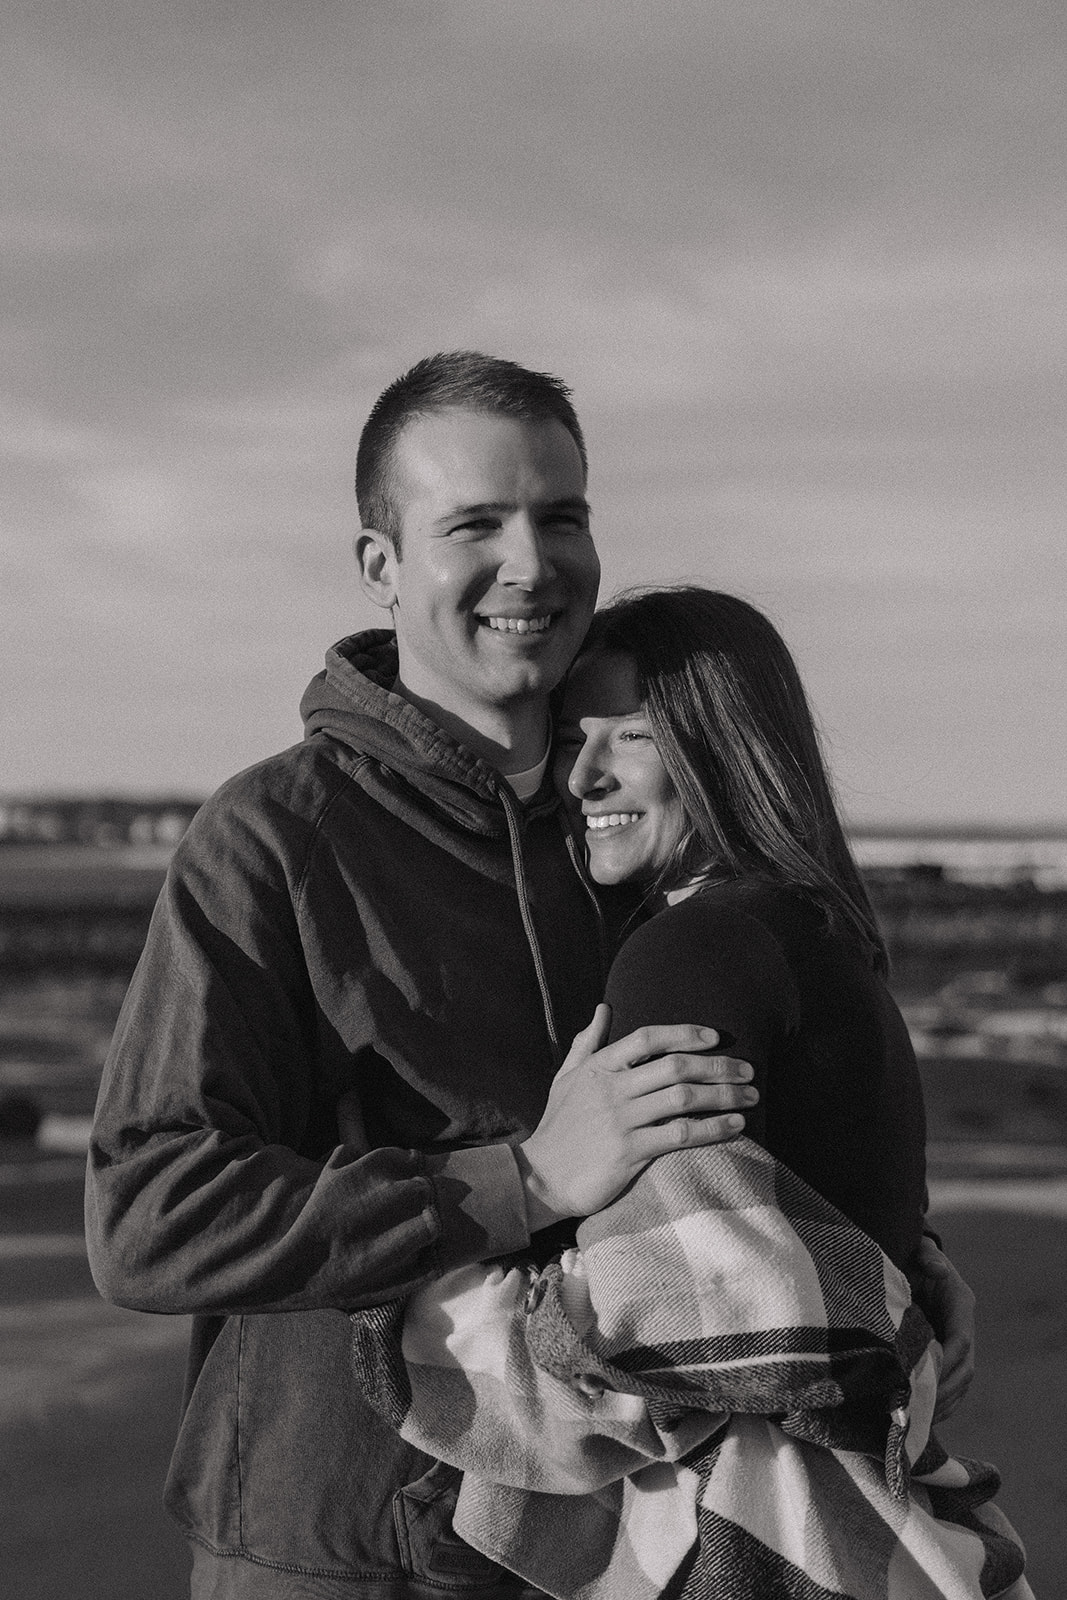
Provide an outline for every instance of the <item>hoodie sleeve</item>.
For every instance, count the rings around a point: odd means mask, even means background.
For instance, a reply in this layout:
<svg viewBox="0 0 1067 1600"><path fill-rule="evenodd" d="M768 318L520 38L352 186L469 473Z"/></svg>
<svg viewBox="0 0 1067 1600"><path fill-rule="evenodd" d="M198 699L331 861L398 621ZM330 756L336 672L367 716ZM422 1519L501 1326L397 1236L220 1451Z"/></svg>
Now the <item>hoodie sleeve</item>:
<svg viewBox="0 0 1067 1600"><path fill-rule="evenodd" d="M212 1314L359 1307L406 1293L452 1266L519 1249L529 1242L522 1189L512 1150L506 1144L428 1157L417 1151L386 1147L365 1152L340 1144L318 1160L298 1152L328 1144L315 1125L324 1116L316 1055L317 1013L301 947L287 868L264 821L224 811L218 797L195 822L172 864L104 1069L88 1161L86 1230L93 1277L105 1298L145 1311Z"/></svg>

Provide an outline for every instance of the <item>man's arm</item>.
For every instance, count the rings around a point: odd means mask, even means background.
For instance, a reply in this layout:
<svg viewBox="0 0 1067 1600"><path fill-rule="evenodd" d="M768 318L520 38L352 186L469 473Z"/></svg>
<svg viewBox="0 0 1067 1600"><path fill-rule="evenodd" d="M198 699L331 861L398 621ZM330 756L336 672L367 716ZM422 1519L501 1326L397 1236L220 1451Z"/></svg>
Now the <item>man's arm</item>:
<svg viewBox="0 0 1067 1600"><path fill-rule="evenodd" d="M521 1247L528 1235L522 1191L513 1155L505 1145L432 1155L396 1148L357 1152L340 1145L323 1099L318 1014L293 905L303 842L297 838L285 858L255 809L224 796L200 814L175 857L105 1066L89 1158L85 1218L91 1263L100 1291L118 1303L149 1311L218 1313L352 1307L403 1294L454 1264Z"/></svg>
<svg viewBox="0 0 1067 1600"><path fill-rule="evenodd" d="M943 1358L934 1417L935 1422L944 1421L954 1412L965 1397L973 1380L975 1368L975 1295L932 1237L927 1233L921 1241L915 1270L912 1275L912 1292L942 1344Z"/></svg>
<svg viewBox="0 0 1067 1600"><path fill-rule="evenodd" d="M293 907L297 869L283 861L255 814L243 818L223 803L199 818L175 858L105 1066L89 1159L85 1224L94 1278L105 1297L143 1311L208 1313L353 1308L404 1295L452 1267L522 1249L530 1242L527 1203L516 1154L509 1143L441 1152L393 1148L361 1149L337 1142L334 1106L326 1107L318 1062L320 1021ZM683 1049L695 1031L674 1028L650 1041L659 1052ZM580 1127L587 1154L600 1144L595 1104ZM667 1073L708 1072L703 1056L675 1062Z"/></svg>

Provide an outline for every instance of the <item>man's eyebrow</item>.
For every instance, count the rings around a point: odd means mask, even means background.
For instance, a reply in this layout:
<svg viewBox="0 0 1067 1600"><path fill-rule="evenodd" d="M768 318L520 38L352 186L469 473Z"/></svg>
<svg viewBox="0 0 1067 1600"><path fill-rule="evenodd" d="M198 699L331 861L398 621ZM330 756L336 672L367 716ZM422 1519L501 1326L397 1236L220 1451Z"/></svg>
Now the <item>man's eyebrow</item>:
<svg viewBox="0 0 1067 1600"><path fill-rule="evenodd" d="M483 515L501 515L513 513L518 509L516 503L497 501L457 505L435 520L438 525L461 518ZM550 512L571 511L588 517L591 513L591 506L583 496L569 496L547 501L534 502L533 509L539 513Z"/></svg>
<svg viewBox="0 0 1067 1600"><path fill-rule="evenodd" d="M587 518L592 515L592 506L584 496L570 496L542 503L536 509L552 512L565 511L572 511L583 515Z"/></svg>
<svg viewBox="0 0 1067 1600"><path fill-rule="evenodd" d="M543 509L554 510L577 510L589 515L592 506L584 496L567 496L554 500L541 503Z"/></svg>

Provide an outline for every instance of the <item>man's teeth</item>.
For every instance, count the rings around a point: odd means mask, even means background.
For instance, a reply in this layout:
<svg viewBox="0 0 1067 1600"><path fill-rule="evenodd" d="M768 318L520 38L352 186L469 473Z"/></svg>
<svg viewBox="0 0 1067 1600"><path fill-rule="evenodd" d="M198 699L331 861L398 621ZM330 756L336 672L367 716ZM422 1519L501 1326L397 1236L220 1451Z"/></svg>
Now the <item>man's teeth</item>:
<svg viewBox="0 0 1067 1600"><path fill-rule="evenodd" d="M523 634L533 632L543 632L549 628L553 620L551 614L531 619L499 616L490 616L484 619L490 628L499 631Z"/></svg>
<svg viewBox="0 0 1067 1600"><path fill-rule="evenodd" d="M586 824L588 829L597 831L620 826L639 821L641 813L611 813L613 814L591 815L586 817Z"/></svg>

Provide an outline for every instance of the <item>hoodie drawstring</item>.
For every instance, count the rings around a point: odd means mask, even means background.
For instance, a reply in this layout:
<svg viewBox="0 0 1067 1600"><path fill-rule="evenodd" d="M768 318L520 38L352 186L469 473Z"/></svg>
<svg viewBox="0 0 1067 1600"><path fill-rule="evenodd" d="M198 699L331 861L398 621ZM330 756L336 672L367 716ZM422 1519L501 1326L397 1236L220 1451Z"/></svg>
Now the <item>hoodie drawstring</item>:
<svg viewBox="0 0 1067 1600"><path fill-rule="evenodd" d="M560 1046L554 1010L540 947L532 916L522 855L517 803L506 783L499 791L507 822L519 908L540 991L546 1026L557 1067L561 1064L563 1057Z"/></svg>
<svg viewBox="0 0 1067 1600"><path fill-rule="evenodd" d="M563 812L561 824L568 856L593 910L597 929L599 962L602 989L606 985L610 964L607 933L603 910L590 881L586 867L583 847L579 844L574 827Z"/></svg>

